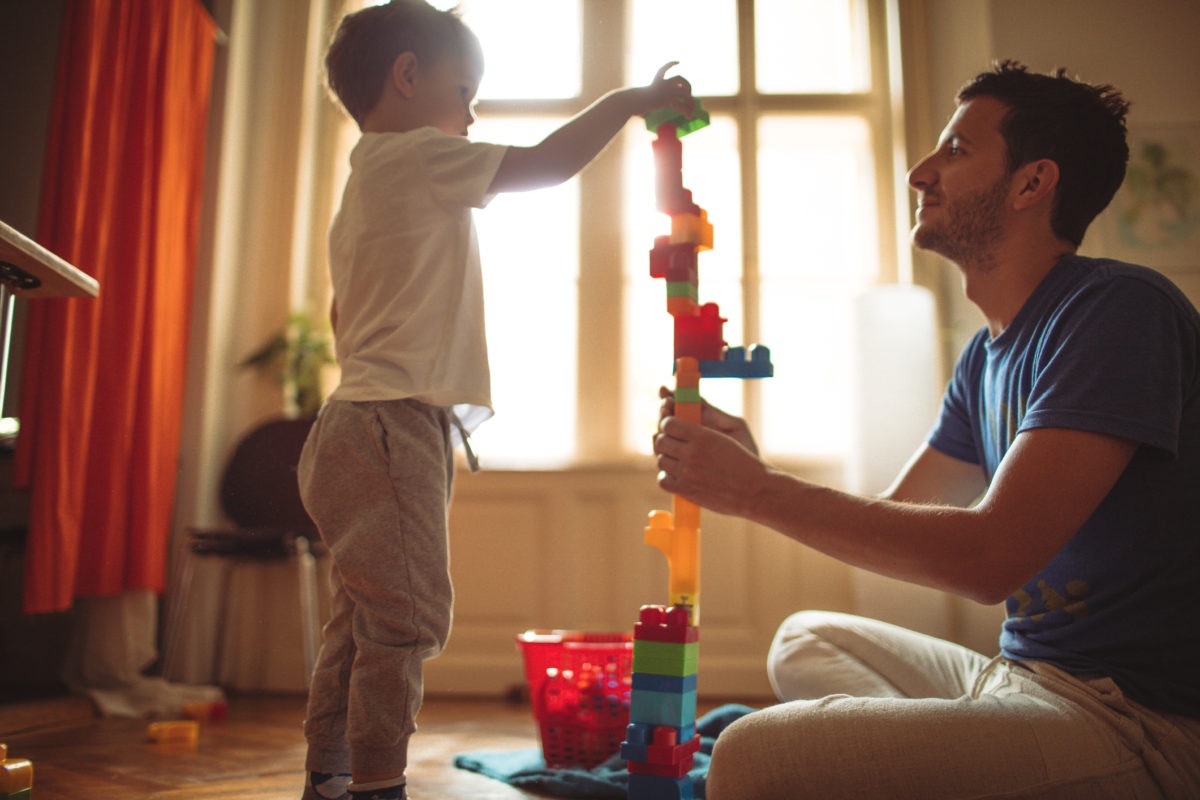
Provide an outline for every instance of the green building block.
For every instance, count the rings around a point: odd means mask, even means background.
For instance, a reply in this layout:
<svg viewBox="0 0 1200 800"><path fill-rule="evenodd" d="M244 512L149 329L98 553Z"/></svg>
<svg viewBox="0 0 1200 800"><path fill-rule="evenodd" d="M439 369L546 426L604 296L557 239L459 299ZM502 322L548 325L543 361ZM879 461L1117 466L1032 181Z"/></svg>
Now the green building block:
<svg viewBox="0 0 1200 800"><path fill-rule="evenodd" d="M685 676L697 673L698 659L698 642L684 643L659 642L644 640L636 640L634 644L633 663L633 672L663 675Z"/></svg>
<svg viewBox="0 0 1200 800"><path fill-rule="evenodd" d="M668 108L650 112L646 117L646 126L649 131L656 132L659 126L665 123L675 124L677 131L677 136L681 137L710 125L710 117L707 111L703 109L699 99L695 98L695 110L691 120L676 110Z"/></svg>
<svg viewBox="0 0 1200 800"><path fill-rule="evenodd" d="M676 282L671 281L666 284L668 298L675 297L689 297L698 302L698 288L696 284L684 281Z"/></svg>

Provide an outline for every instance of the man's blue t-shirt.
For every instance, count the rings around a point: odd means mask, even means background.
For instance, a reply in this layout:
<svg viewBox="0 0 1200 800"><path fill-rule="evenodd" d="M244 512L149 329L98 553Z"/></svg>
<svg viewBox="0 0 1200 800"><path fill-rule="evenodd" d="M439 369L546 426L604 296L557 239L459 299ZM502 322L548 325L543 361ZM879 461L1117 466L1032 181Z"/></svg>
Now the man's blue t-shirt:
<svg viewBox="0 0 1200 800"><path fill-rule="evenodd" d="M983 329L965 346L943 400L942 414L928 441L935 449L958 459L981 465L989 482L1019 432L1048 427L1086 430L1131 440L1141 444L1124 473L1093 515L1037 575L1009 598L999 643L1006 658L1043 660L1074 672L1110 675L1131 698L1160 709L1200 716L1200 525L1200 315L1169 280L1147 268L1071 255L1060 260L1027 301L1009 327L992 340Z"/></svg>

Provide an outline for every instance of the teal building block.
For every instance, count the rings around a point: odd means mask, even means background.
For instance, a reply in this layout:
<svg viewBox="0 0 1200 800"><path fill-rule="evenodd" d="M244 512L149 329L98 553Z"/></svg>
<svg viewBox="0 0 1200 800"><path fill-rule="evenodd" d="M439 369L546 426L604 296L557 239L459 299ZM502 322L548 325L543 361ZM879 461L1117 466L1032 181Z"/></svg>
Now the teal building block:
<svg viewBox="0 0 1200 800"><path fill-rule="evenodd" d="M630 705L630 722L681 728L695 722L697 701L695 691L679 693L639 690L631 692Z"/></svg>

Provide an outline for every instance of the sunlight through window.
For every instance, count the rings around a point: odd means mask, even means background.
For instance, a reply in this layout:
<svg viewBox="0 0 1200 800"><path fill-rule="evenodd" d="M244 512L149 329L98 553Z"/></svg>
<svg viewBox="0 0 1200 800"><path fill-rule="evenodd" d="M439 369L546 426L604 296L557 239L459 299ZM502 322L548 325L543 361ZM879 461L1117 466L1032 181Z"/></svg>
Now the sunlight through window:
<svg viewBox="0 0 1200 800"><path fill-rule="evenodd" d="M865 3L860 0L758 0L755 4L756 63L757 85L760 92L778 94L865 92L869 87L869 57L865 23L866 16Z"/></svg>
<svg viewBox="0 0 1200 800"><path fill-rule="evenodd" d="M465 0L459 3L464 20L480 39L485 56L485 71L478 95L479 99L543 99L576 97L580 92L582 63L580 58L582 29L580 0Z"/></svg>
<svg viewBox="0 0 1200 800"><path fill-rule="evenodd" d="M848 312L851 296L877 278L879 256L870 129L863 118L773 115L760 119L758 160L759 266L763 341L771 346L776 373L769 391L764 391L763 438L773 452L833 455L843 451L848 441L846 402L849 389L847 372Z"/></svg>
<svg viewBox="0 0 1200 800"><path fill-rule="evenodd" d="M736 3L731 0L646 0L629 3L630 67L630 81L639 84L647 83L662 64L672 61L680 62L679 71L687 76L698 96L734 95L738 92L737 27Z"/></svg>
<svg viewBox="0 0 1200 800"><path fill-rule="evenodd" d="M496 197L486 209L475 212L483 265L493 402L496 416L478 429L472 439L485 466L499 468L548 468L565 466L575 457L576 406L572 399L577 369L579 245L579 181L574 179L561 186L532 192L506 194ZM534 144L564 122L563 118L481 119L471 130L474 139L520 145Z"/></svg>

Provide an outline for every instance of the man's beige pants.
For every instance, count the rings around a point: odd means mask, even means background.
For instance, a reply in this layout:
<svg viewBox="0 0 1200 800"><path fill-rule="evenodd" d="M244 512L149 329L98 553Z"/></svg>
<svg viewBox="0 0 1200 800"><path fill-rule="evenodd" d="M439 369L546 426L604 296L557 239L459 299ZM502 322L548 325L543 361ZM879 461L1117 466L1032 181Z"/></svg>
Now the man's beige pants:
<svg viewBox="0 0 1200 800"><path fill-rule="evenodd" d="M943 798L1027 798L1096 800L1106 798L1200 798L1200 720L1152 711L1126 698L1109 678L1081 679L1049 665L988 658L963 647L877 621L832 612L801 612L789 618L779 629L769 655L769 675L781 703L743 717L721 733L714 750L708 778L706 800L771 800L775 798L874 798L928 800Z"/></svg>

